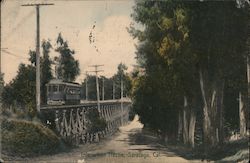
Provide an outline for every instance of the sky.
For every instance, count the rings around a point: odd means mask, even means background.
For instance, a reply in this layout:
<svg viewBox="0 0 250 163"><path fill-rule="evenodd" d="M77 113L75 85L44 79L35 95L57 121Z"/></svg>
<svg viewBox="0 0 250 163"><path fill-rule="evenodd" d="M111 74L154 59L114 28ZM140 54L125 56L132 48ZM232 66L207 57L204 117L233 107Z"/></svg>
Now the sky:
<svg viewBox="0 0 250 163"><path fill-rule="evenodd" d="M36 28L36 11L34 6L25 7L21 6L22 4L33 3L54 3L54 6L44 6L40 7L40 35L41 41L50 39L54 49L56 46L56 39L59 33L61 32L63 39L68 41L69 47L75 51L75 59L79 60L80 66L81 74L76 81L81 82L85 77L85 71L93 71L93 68L88 65L101 64L105 65L99 68L105 71L99 74L109 77L116 73L118 64L122 62L128 66L128 71L132 71L133 67L136 62L135 57L135 45L138 41L133 39L126 29L133 21L130 15L133 11L134 0L97 0L93 1L81 0L70 0L66 1L54 0L39 0L5 0L2 4L1 8L2 34L1 38L2 48L8 48L1 51L2 59L2 71L4 74L4 80L6 84L16 76L19 64L22 63L28 64L28 54L29 50L35 50ZM96 42L90 44L89 37L91 30ZM60 54L51 49L51 59Z"/></svg>

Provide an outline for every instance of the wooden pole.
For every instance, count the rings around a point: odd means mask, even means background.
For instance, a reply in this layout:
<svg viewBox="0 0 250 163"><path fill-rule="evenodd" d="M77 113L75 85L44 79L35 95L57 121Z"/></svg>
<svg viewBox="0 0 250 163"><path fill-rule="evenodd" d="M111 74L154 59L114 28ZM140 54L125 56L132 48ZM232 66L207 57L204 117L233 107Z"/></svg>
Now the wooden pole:
<svg viewBox="0 0 250 163"><path fill-rule="evenodd" d="M113 77L113 101L115 98L115 82Z"/></svg>
<svg viewBox="0 0 250 163"><path fill-rule="evenodd" d="M36 97L37 111L40 112L40 14L39 5L37 5L36 8L37 19L37 23L36 40Z"/></svg>
<svg viewBox="0 0 250 163"><path fill-rule="evenodd" d="M0 39L2 38L1 31L1 26L2 26L1 22L1 18L2 6L2 2L0 2ZM2 51L1 47L1 39L0 41L0 76L2 72L1 69L1 64L2 66L1 61L1 49Z"/></svg>
<svg viewBox="0 0 250 163"><path fill-rule="evenodd" d="M104 71L102 70L98 70L98 66L99 67L104 65L93 65L89 67L95 67L95 71L87 71L90 72L95 72L96 76L96 85L97 99L97 105L99 114L101 114L100 106L100 102L99 87L98 76L98 72Z"/></svg>
<svg viewBox="0 0 250 163"><path fill-rule="evenodd" d="M102 79L102 100L106 100L103 98L105 97L104 90L104 76Z"/></svg>
<svg viewBox="0 0 250 163"><path fill-rule="evenodd" d="M123 75L121 75L121 113L122 111L121 122L123 126Z"/></svg>
<svg viewBox="0 0 250 163"><path fill-rule="evenodd" d="M99 88L98 75L97 67L95 67L96 77L96 85L97 97L97 101L98 111L100 114L100 101Z"/></svg>
<svg viewBox="0 0 250 163"><path fill-rule="evenodd" d="M88 75L86 71L86 77L85 90L86 102L88 99Z"/></svg>
<svg viewBox="0 0 250 163"><path fill-rule="evenodd" d="M250 106L250 57L249 59L250 53L250 44L249 42L247 61L247 71L248 87L247 99L247 103L246 107L247 105L246 112L247 116L246 116L248 120L246 121L248 121L247 124L247 132L249 132L250 128L249 112Z"/></svg>
<svg viewBox="0 0 250 163"><path fill-rule="evenodd" d="M25 4L21 6L35 6L36 8L36 29L37 27L36 32L36 105L37 111L39 114L40 110L40 99L41 101L40 96L40 6L43 5L55 5L51 3L43 3L41 4Z"/></svg>

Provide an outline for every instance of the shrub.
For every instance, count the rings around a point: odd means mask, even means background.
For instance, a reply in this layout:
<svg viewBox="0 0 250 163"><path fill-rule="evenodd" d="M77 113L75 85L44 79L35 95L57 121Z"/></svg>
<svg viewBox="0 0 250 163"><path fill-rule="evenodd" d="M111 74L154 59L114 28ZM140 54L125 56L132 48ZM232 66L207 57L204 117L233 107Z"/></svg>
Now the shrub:
<svg viewBox="0 0 250 163"><path fill-rule="evenodd" d="M1 124L2 144L2 150L10 154L21 155L47 154L53 153L59 150L61 145L61 142L59 138L49 129L42 125L41 124L28 121L20 120L16 120L12 119L8 120L7 119L3 119Z"/></svg>
<svg viewBox="0 0 250 163"><path fill-rule="evenodd" d="M89 110L89 113L88 111L87 116L90 121L90 123L86 126L88 126L87 129L88 127L88 132L97 132L102 131L106 128L107 124L108 123L104 120L106 119L101 118L99 115L98 111L93 109L94 110Z"/></svg>

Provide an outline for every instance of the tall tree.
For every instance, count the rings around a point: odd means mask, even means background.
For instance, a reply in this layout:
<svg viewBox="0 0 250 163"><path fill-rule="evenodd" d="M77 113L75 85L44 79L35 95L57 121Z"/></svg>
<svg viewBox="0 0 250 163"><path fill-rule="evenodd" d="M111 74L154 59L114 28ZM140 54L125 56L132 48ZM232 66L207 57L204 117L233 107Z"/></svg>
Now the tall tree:
<svg viewBox="0 0 250 163"><path fill-rule="evenodd" d="M20 108L21 108L27 112L29 116L33 117L36 113L35 104L35 66L31 65L20 64L18 70L17 76L9 83L5 86L2 94L4 106L16 105Z"/></svg>
<svg viewBox="0 0 250 163"><path fill-rule="evenodd" d="M176 110L179 110L176 108L184 108L179 111L179 133L183 133L183 139L184 143L194 145L194 132L196 119L197 101L197 89L197 81L194 77L198 75L194 73L195 66L193 65L194 59L190 55L191 53L187 42L188 34L186 11L182 8L181 3L176 3L173 1L164 2L160 1L154 2L141 1L137 3L133 17L136 21L141 23L146 26L144 31L137 31L132 29L131 33L142 42L140 46L138 46L138 57L137 57L146 69L147 78L155 76L156 71L160 71L164 74L162 71L168 72L168 79L165 84L169 82L174 82L178 88L174 90L167 87L168 90L162 90L169 94L176 94L179 99L173 99L172 103L175 103ZM163 60L162 66L166 69L156 67L157 62L156 57L159 60ZM141 60L145 60L147 62L141 62ZM182 106L179 105L181 100ZM176 116L176 112L172 112ZM164 79L162 77L157 79ZM155 80L152 84L156 83ZM165 97L168 98L169 95Z"/></svg>
<svg viewBox="0 0 250 163"><path fill-rule="evenodd" d="M203 122L204 140L205 146L214 146L223 141L224 97L225 80L240 70L238 66L231 67L235 64L243 65L244 55L244 47L247 36L246 30L248 22L249 16L237 3L237 1L194 1L190 2L169 0L171 1L138 1L134 8L133 19L144 26L143 30L138 30L132 27L130 32L139 39L140 43L137 47L137 57L141 64L145 69L145 77L142 78L141 83L135 94L135 105L143 123L157 124L157 120L154 120L152 114L158 110L164 111L164 108L147 103L146 95L150 92L149 89L155 86L161 80L165 81L165 91L163 85L159 85L165 93L165 99L171 99L173 106L165 105L166 110L172 110L169 108L182 108L181 112L183 119L178 123L183 123L181 127L183 130L183 141L193 146L195 116L198 108L203 105ZM184 101L184 107L179 105L180 101ZM160 105L160 94L156 100ZM168 79L164 79L164 75L169 76ZM162 74L156 75L160 70ZM173 112L173 117L178 115ZM166 63L160 63L162 59ZM166 116L163 113L158 115ZM167 129L168 132L172 131ZM163 71L167 72L167 75ZM170 95L175 98L171 98Z"/></svg>
<svg viewBox="0 0 250 163"><path fill-rule="evenodd" d="M82 83L81 96L82 99L86 99L86 80L87 82L88 96L88 100L96 100L96 87L95 80L96 80L94 75L88 75L87 77L88 79L85 78L84 82ZM112 99L112 86L113 82L112 79L102 76L98 78L100 94L100 99L102 99L102 94L103 80L104 78L104 90L105 100L109 100Z"/></svg>
<svg viewBox="0 0 250 163"><path fill-rule="evenodd" d="M100 99L102 99L102 95L103 81L104 78L104 90L105 100L113 99L113 89L115 89L115 97L116 99L120 99L121 97L121 79L123 80L124 84L124 96L129 96L131 95L132 83L131 79L128 73L124 72L127 70L127 66L124 64L120 63L117 68L117 73L113 76L110 78L108 78L104 76L98 77L100 94ZM88 90L88 99L91 100L96 100L96 93L95 76L91 75L88 75L87 77L88 79L85 78L84 82L82 84L82 98L85 99L86 99L86 80L88 83L87 82Z"/></svg>
<svg viewBox="0 0 250 163"><path fill-rule="evenodd" d="M1 108L0 112L2 113L3 109L2 111L2 107L3 101L2 94L4 87L4 82L3 78L4 74L2 73L0 73L0 110Z"/></svg>
<svg viewBox="0 0 250 163"><path fill-rule="evenodd" d="M122 95L126 96L130 96L131 94L132 83L128 73L126 73L127 68L128 69L126 65L122 63L120 63L117 67L117 72L112 78L113 82L114 80L115 98L117 99L121 98L121 82L123 79L123 84L124 94Z"/></svg>
<svg viewBox="0 0 250 163"><path fill-rule="evenodd" d="M77 59L76 61L73 56L75 54L74 50L71 50L68 45L67 41L66 40L65 42L60 32L57 39L57 46L56 51L60 53L59 62L59 66L57 71L58 71L59 78L60 78L66 81L74 81L76 78L80 73L79 63Z"/></svg>
<svg viewBox="0 0 250 163"><path fill-rule="evenodd" d="M50 50L52 47L52 46L49 40L48 41L44 40L42 41L43 57L41 59L41 101L42 103L46 103L47 96L46 95L46 84L51 80L53 76L52 75L52 69L51 67L52 61L49 56Z"/></svg>
<svg viewBox="0 0 250 163"><path fill-rule="evenodd" d="M46 103L46 84L51 80L53 76L52 74L52 70L51 65L52 65L52 61L49 56L50 50L51 48L52 50L52 44L51 46L50 40L43 40L42 42L42 46L43 54L41 58L40 56L41 76L41 103L44 104ZM29 57L30 62L34 65L36 65L36 53L37 52L29 50L30 59Z"/></svg>
<svg viewBox="0 0 250 163"><path fill-rule="evenodd" d="M197 56L197 68L199 72L200 84L204 107L203 111L204 117L204 124L203 128L204 132L204 140L206 146L213 146L217 145L219 141L223 141L223 99L225 80L233 70L239 68L236 66L234 67L230 66L235 64L236 59L244 59L243 53L244 49L244 44L246 41L246 35L247 23L249 19L248 15L242 9L238 7L237 1L220 1L218 2L206 1L204 2L197 2L189 3L189 16L190 14L189 28L190 42L193 53Z"/></svg>

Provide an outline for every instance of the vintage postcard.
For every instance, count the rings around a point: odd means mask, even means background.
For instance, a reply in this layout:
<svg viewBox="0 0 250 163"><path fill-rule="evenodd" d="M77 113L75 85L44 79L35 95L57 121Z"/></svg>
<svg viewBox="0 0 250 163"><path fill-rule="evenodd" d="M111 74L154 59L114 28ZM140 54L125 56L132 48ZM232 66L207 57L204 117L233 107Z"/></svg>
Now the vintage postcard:
<svg viewBox="0 0 250 163"><path fill-rule="evenodd" d="M0 69L0 163L26 162L57 163L178 163L198 162L249 162L249 119L250 97L250 0L244 0L119 0L1 0Z"/></svg>

